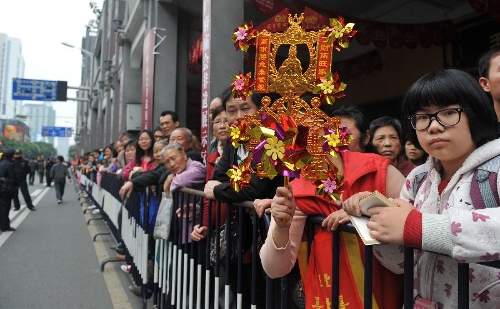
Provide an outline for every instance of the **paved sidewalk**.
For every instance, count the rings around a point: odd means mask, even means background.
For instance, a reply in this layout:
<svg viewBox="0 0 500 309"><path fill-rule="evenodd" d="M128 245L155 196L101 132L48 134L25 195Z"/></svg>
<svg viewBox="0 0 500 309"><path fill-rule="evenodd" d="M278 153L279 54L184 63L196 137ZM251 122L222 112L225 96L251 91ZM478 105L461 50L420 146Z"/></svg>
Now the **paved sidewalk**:
<svg viewBox="0 0 500 309"><path fill-rule="evenodd" d="M102 220L92 221L87 227L87 219L95 215L81 213L83 209L77 198L73 183L67 183L62 204L56 204L55 189L40 185L30 186L30 191L37 211L31 212L24 205L19 212L11 211L12 225L17 231L0 233L0 309L25 309L84 308L142 308L140 299L128 291L129 277L120 270L120 263L108 263L103 274L100 270L100 261L116 255L109 247L115 243L113 236L99 236L93 243L93 234L107 231L106 225Z"/></svg>

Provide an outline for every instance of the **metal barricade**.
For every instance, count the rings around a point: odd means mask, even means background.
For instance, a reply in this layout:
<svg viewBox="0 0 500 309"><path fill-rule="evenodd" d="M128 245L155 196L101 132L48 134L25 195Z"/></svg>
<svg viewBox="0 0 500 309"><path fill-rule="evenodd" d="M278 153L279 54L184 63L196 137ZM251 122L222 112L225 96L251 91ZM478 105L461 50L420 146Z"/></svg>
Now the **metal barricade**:
<svg viewBox="0 0 500 309"><path fill-rule="evenodd" d="M258 251L266 236L267 230L262 225L269 227L269 216L257 217L252 202L228 205L224 206L219 201L208 200L205 204L203 191L188 189L182 189L173 194L173 213L169 240L151 240L152 229L148 223L148 204L144 205L144 212L141 220L139 193L134 192L123 207L121 236L128 250L127 264L133 265L131 273L136 283L141 289L144 308L146 308L149 294L153 295L152 301L155 308L228 308L234 306L242 309L244 297L253 308L263 306L258 300L265 294L265 308L291 308L290 299L291 289L288 276L273 280L267 277L261 287L257 283L262 276ZM342 279L339 275L340 232L357 233L351 223L340 226L333 234L332 253L332 299L339 299L339 287ZM235 226L237 230L237 254L234 259L227 253L224 259L219 259L220 248L219 244L222 221L226 224L228 230ZM413 270L414 260L413 249L405 247L404 307L413 308ZM373 247L368 245L365 249L364 298L365 308L372 308L372 271ZM458 308L465 308L469 307L468 278L469 264L458 264L459 293ZM103 178L102 187L114 200L104 198L105 203L104 212L109 217L107 204L120 203L117 192L123 183L114 174ZM206 238L200 242L189 241L192 227L197 224L203 225L203 214L210 218L215 217L214 225L210 219L206 225L208 230ZM314 225L321 224L325 217L321 216L308 216L308 239L312 240ZM82 182L90 198L93 198L90 183L82 174ZM233 238L229 237L225 244L225 252L232 252L234 245ZM215 236L215 263L210 263L211 243ZM500 268L500 261L483 263L492 267ZM189 209L181 205L200 205L192 209L192 217L187 213ZM110 230L116 229L116 220L109 219ZM231 210L226 212L226 217L220 218L224 207ZM339 302L332 302L332 308L339 308ZM154 269L152 276L148 285L148 273ZM249 279L243 277L250 268ZM244 257L243 253L244 249L249 249ZM179 210L179 217L174 214ZM147 259L152 259L154 266ZM231 297L233 288L235 294ZM265 287L265 292L260 291Z"/></svg>

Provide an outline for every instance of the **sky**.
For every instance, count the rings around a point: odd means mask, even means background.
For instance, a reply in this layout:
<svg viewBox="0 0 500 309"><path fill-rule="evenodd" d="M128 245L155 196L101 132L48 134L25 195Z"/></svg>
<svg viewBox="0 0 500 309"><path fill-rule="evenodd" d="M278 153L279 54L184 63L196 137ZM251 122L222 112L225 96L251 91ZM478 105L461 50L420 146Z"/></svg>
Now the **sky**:
<svg viewBox="0 0 500 309"><path fill-rule="evenodd" d="M5 33L8 37L20 39L22 43L22 52L25 63L25 74L23 78L30 79L67 81L69 86L79 86L81 77L82 55L79 50L62 45L61 42L66 42L77 47L81 47L81 41L84 36L88 22L95 17L89 5L89 0L0 0L0 33ZM76 121L77 105L76 101L54 102L53 106L56 111L56 126L75 127ZM68 90L68 97L76 97L75 90ZM97 5L102 8L102 1L96 0ZM23 101L27 103L37 103L34 101Z"/></svg>

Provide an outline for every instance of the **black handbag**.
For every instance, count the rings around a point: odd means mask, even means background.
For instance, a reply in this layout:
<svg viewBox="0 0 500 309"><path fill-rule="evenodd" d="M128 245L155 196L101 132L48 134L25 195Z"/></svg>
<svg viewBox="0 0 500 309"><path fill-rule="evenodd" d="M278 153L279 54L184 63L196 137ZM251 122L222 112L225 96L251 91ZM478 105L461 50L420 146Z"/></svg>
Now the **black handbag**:
<svg viewBox="0 0 500 309"><path fill-rule="evenodd" d="M230 224L229 233L228 232L227 223L220 227L219 232L219 254L217 257L216 251L217 233L217 229L212 231L210 243L210 263L212 266L216 265L217 259L222 260L226 257L227 240L230 239L231 249L230 256L230 260L236 259L238 250L237 236L236 217L233 213L232 220L232 224Z"/></svg>

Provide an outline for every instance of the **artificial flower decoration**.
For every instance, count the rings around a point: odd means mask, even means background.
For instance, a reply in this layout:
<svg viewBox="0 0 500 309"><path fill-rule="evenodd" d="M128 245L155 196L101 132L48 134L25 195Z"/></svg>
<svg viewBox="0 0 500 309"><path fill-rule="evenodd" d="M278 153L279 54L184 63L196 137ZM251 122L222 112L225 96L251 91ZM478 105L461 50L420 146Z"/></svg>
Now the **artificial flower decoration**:
<svg viewBox="0 0 500 309"><path fill-rule="evenodd" d="M340 190L343 184L343 177L338 175L338 169L334 166L329 169L323 179L318 179L313 183L317 186L316 189L316 194L325 196L325 198L332 200L340 200L341 196L341 192Z"/></svg>
<svg viewBox="0 0 500 309"><path fill-rule="evenodd" d="M323 182L324 187L324 191L327 193L333 193L336 189L337 188L336 183L334 180L328 179L327 181Z"/></svg>
<svg viewBox="0 0 500 309"><path fill-rule="evenodd" d="M241 71L238 75L233 76L233 82L230 86L233 96L233 97L237 98L238 97L242 100L246 100L246 97L252 95L255 82L252 78L252 74L250 72L244 75Z"/></svg>
<svg viewBox="0 0 500 309"><path fill-rule="evenodd" d="M330 71L325 74L325 78L321 79L319 84L314 87L312 92L315 94L319 93L321 101L328 104L332 105L337 98L341 98L345 96L344 91L346 87L345 83L339 81L340 78L338 73L336 71L333 75Z"/></svg>
<svg viewBox="0 0 500 309"><path fill-rule="evenodd" d="M229 176L230 180L230 186L237 192L238 192L243 188L248 186L251 179L251 170L248 163L244 161L242 161L239 166L235 166L233 165L231 169L228 170L226 174Z"/></svg>
<svg viewBox="0 0 500 309"><path fill-rule="evenodd" d="M252 79L251 73L235 75L230 87L233 97L244 100L255 91L265 93L276 93L281 96L273 102L269 96L264 96L261 107L256 113L247 115L229 128L230 142L234 148L243 145L249 154L240 164L227 171L231 186L236 192L249 185L252 177L273 179L279 175L283 176L285 187L292 178L303 178L315 185L317 194L331 200L339 200L343 189L344 179L331 159L346 150L352 139L345 128L339 128L340 119L329 117L318 108L323 104L332 104L339 98L345 96L346 85L340 81L339 74L331 72L332 57L319 64L320 53L348 47L349 41L356 33L353 22L346 24L342 17L331 19L328 27L315 31L310 31L300 26L304 20L304 14L296 15L288 14L288 27L277 35L265 31L259 32L253 28L253 24L244 22L233 30L232 40L236 49L246 52L251 45L257 45L255 52L255 77L258 82ZM317 47L310 59L311 74L305 74L301 62L297 57L296 50L298 43ZM278 48L289 45L289 54L280 67L276 67ZM301 96L305 91L312 91L316 95L309 101L302 100ZM301 37L300 43L296 40Z"/></svg>
<svg viewBox="0 0 500 309"><path fill-rule="evenodd" d="M324 128L324 134L322 137L324 140L322 144L322 151L325 153L329 153L334 157L336 157L338 153L344 152L348 150L348 146L352 140L352 136L348 132L347 127L340 127L336 129Z"/></svg>
<svg viewBox="0 0 500 309"><path fill-rule="evenodd" d="M232 40L234 44L236 50L241 50L247 52L250 45L255 45L256 38L257 34L257 30L253 26L252 22L249 23L243 22L239 27L235 28L232 36Z"/></svg>
<svg viewBox="0 0 500 309"><path fill-rule="evenodd" d="M328 36L327 42L334 45L333 46L338 52L342 48L348 48L349 44L349 39L353 37L357 32L357 30L353 30L355 23L349 23L346 25L343 17L339 16L339 19L334 18L330 18L330 27L325 34Z"/></svg>
<svg viewBox="0 0 500 309"><path fill-rule="evenodd" d="M230 141L231 145L235 148L239 148L240 144L244 144L248 142L250 138L249 132L251 129L250 125L243 119L239 118L237 124L231 124L228 129L230 136Z"/></svg>
<svg viewBox="0 0 500 309"><path fill-rule="evenodd" d="M278 139L278 138L274 136L266 139L267 143L263 146L266 150L266 155L273 159L274 160L283 159L283 155L285 151L284 145L283 141L279 140Z"/></svg>

